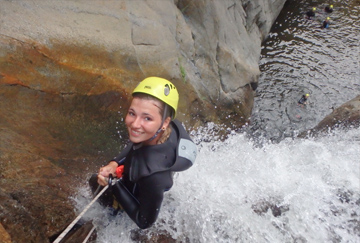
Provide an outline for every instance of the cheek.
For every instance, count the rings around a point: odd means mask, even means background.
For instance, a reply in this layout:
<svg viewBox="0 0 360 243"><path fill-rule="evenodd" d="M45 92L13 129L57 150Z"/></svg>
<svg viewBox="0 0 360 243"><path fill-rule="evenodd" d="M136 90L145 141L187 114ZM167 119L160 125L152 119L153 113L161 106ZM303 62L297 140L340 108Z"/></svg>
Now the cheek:
<svg viewBox="0 0 360 243"><path fill-rule="evenodd" d="M125 118L125 124L128 126L131 122L132 118L131 120L131 116L127 115Z"/></svg>

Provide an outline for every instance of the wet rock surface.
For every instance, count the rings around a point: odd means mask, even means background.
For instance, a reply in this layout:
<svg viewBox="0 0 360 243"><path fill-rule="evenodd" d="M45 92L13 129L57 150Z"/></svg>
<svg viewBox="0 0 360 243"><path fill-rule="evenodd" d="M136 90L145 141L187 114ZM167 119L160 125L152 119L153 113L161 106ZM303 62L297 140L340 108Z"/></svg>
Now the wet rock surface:
<svg viewBox="0 0 360 243"><path fill-rule="evenodd" d="M54 95L32 90L22 86L10 86L3 85L0 90L7 93L0 95L0 128L2 136L0 138L0 204L1 210L0 215L1 223L13 242L21 242L25 239L30 239L34 242L47 242L47 237L75 218L73 206L69 197L75 193L77 186L86 182L88 173L95 172L98 166L116 153L121 145L115 127L115 121L102 121L103 117L110 117L109 113L100 111L96 106L91 106L96 115L89 112L79 111L85 109L83 101L78 103L73 101L83 97L72 97L73 102L65 101ZM42 99L46 102L48 106L41 106ZM7 92L9 88L12 92ZM97 121L97 117L102 119Z"/></svg>
<svg viewBox="0 0 360 243"><path fill-rule="evenodd" d="M212 121L235 126L244 124L250 115L259 72L258 66L261 44L285 1L240 1L228 6L225 2L179 1L170 2L156 1L93 1L91 5L84 1L10 1L0 0L0 215L0 237L5 242L49 242L48 238L56 233L75 218L71 197L76 191L78 186L86 183L89 176L119 152L126 139L122 121L129 102L129 94L139 81L148 76L161 76L174 82L181 94L179 118L190 128Z"/></svg>
<svg viewBox="0 0 360 243"><path fill-rule="evenodd" d="M356 97L342 105L334 109L332 113L327 116L321 121L315 127L308 131L303 132L298 136L303 137L308 135L313 136L318 136L327 133L332 130L337 128L341 128L345 129L349 127L360 127L360 95L356 96Z"/></svg>

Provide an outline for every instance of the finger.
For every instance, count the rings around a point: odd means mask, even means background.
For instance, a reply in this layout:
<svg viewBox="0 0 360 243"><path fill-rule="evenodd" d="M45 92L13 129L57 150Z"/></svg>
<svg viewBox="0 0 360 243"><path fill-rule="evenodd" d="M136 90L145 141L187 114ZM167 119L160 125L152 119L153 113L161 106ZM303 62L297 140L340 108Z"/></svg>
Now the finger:
<svg viewBox="0 0 360 243"><path fill-rule="evenodd" d="M108 177L109 173L110 172L104 170L100 172L99 175L103 176L104 177Z"/></svg>
<svg viewBox="0 0 360 243"><path fill-rule="evenodd" d="M98 184L103 185L101 186L106 186L107 184L107 179L103 176L99 174L98 177Z"/></svg>
<svg viewBox="0 0 360 243"><path fill-rule="evenodd" d="M102 180L98 180L98 184L102 186L106 186L108 184Z"/></svg>

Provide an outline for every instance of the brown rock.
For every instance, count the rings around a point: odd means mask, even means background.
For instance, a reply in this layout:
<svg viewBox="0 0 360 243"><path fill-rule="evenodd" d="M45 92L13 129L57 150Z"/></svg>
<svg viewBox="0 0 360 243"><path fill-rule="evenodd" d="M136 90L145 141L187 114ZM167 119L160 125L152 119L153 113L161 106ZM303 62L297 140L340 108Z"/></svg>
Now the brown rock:
<svg viewBox="0 0 360 243"><path fill-rule="evenodd" d="M358 96L349 101L337 108L330 114L323 119L319 124L309 131L301 133L299 136L304 138L306 135L315 136L319 135L339 127L347 128L352 127L360 127L360 94Z"/></svg>
<svg viewBox="0 0 360 243"><path fill-rule="evenodd" d="M126 138L122 121L129 102L129 94L139 81L148 76L161 76L174 82L181 95L178 116L190 128L210 121L235 126L243 125L250 116L253 103L253 94L259 74L258 61L260 54L260 46L285 1L239 1L229 6L226 1L90 1L63 1L44 0L40 1L1 1L0 16L0 205L0 221L13 242L47 242L49 237L72 221L74 214L69 196L76 192L77 186L86 183L88 177L110 158L118 153Z"/></svg>
<svg viewBox="0 0 360 243"><path fill-rule="evenodd" d="M84 1L64 2L45 0L35 3L23 1L2 1L0 34L3 42L0 51L3 61L15 58L0 74L9 82L27 86L39 90L65 94L97 94L109 91L130 92L142 78L155 75L168 78L178 86L181 94L179 118L193 126L210 120L236 126L243 125L250 117L253 104L253 89L256 85L259 73L258 63L261 45L286 0L266 1L240 1L230 5L221 1L189 1L185 0L172 2L154 1L112 1L107 3L100 1L93 1L91 5ZM16 60L20 61L21 65L17 66ZM213 108L222 106L222 110ZM21 67L21 72L16 68Z"/></svg>
<svg viewBox="0 0 360 243"><path fill-rule="evenodd" d="M0 224L0 238L2 243L10 243L12 242L11 239L10 235L7 232L1 223Z"/></svg>

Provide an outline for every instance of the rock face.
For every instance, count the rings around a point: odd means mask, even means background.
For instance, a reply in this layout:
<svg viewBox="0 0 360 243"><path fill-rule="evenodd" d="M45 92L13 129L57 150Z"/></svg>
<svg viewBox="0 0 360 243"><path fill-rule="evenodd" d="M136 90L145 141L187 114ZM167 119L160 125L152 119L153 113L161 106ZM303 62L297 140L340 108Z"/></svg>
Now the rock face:
<svg viewBox="0 0 360 243"><path fill-rule="evenodd" d="M319 124L309 131L303 133L298 136L304 137L307 135L316 136L322 134L339 127L360 127L360 94L358 96L349 101L337 108L330 114L323 119Z"/></svg>
<svg viewBox="0 0 360 243"><path fill-rule="evenodd" d="M22 242L26 239L30 242L47 242L47 238L75 218L71 203L68 198L79 183L86 183L88 176L120 150L124 132L122 119L129 103L129 94L139 81L149 76L159 76L172 80L181 94L178 116L189 127L200 125L208 120L235 126L244 124L250 116L253 104L253 92L257 86L259 72L258 63L261 45L286 0L238 0L212 1L168 0L72 1L42 0L31 1L23 0L18 1L0 0L0 221L0 236L7 241Z"/></svg>
<svg viewBox="0 0 360 243"><path fill-rule="evenodd" d="M188 0L168 1L92 1L91 5L84 1L73 1L65 2L50 0L32 2L26 1L2 1L1 14L1 50L2 62L9 62L8 66L2 65L2 82L21 85L35 90L60 94L95 95L111 91L121 93L131 91L139 81L149 76L161 76L169 79L179 86L181 96L179 117L189 121L191 125L210 120L241 125L249 118L253 104L253 91L257 86L259 71L258 64L261 44L286 0L224 1L192 1ZM14 57L14 51L20 55ZM214 110L214 106L223 108ZM35 60L34 55L39 55Z"/></svg>

